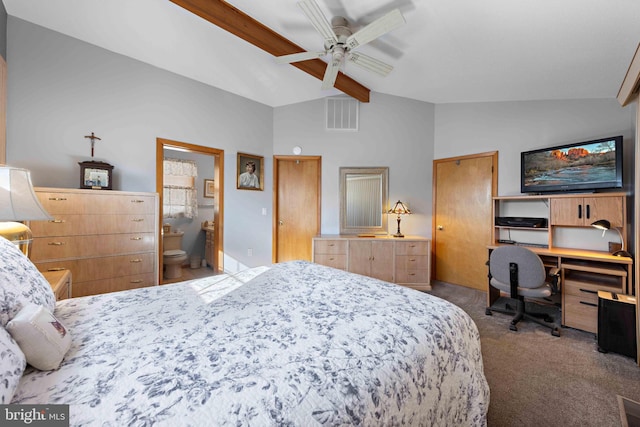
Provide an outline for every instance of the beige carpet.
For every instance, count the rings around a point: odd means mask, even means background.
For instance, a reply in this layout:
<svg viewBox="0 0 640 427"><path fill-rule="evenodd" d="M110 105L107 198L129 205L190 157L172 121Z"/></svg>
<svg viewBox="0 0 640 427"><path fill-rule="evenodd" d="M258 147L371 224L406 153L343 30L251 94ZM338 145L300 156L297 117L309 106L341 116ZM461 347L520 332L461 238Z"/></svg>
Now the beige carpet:
<svg viewBox="0 0 640 427"><path fill-rule="evenodd" d="M486 293L472 289L436 281L430 293L462 307L475 321L480 332L485 373L491 390L491 402L488 414L488 426L621 426L617 394L640 402L640 369L632 358L613 353L604 354L597 351L597 342L594 334L568 328L561 328L561 338L553 337L548 329L531 322L524 321L518 324L518 332L513 332L508 329L511 316L497 313L491 316L485 315Z"/></svg>

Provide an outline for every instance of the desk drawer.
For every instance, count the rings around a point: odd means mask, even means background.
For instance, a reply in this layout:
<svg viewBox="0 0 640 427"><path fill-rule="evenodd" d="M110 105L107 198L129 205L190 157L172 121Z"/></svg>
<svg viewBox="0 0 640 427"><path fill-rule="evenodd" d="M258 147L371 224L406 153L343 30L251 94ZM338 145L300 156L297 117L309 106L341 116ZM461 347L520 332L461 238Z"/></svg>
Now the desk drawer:
<svg viewBox="0 0 640 427"><path fill-rule="evenodd" d="M395 282L401 284L429 284L429 270L425 269L399 270L397 268L396 273Z"/></svg>
<svg viewBox="0 0 640 427"><path fill-rule="evenodd" d="M614 285L618 282L613 281L598 283L574 280L583 276L577 274L565 275L572 280L566 279L562 285L563 301L563 322L564 326L572 327L594 333L597 333L598 298L597 294L598 290L603 290L613 292L621 292L623 287Z"/></svg>
<svg viewBox="0 0 640 427"><path fill-rule="evenodd" d="M565 319L564 326L572 327L578 329L594 333L597 333L597 316L598 312L597 301L597 294L595 294L595 298L593 298L590 293L588 297L584 297L569 295L564 296L564 303Z"/></svg>

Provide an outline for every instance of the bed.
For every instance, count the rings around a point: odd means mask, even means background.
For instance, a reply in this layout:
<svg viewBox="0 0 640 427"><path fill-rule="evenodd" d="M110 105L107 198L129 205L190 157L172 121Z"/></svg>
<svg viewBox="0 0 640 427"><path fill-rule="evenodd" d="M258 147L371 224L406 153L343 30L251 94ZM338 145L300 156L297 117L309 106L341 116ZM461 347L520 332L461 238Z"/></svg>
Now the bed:
<svg viewBox="0 0 640 427"><path fill-rule="evenodd" d="M5 348L14 342L7 331L26 306L52 307L52 314L64 327L71 341L58 368L43 370L27 365L11 367L11 349L0 350L4 385L16 383L10 401L14 404L69 404L71 426L167 425L172 426L315 426L372 425L461 426L485 426L490 392L484 375L478 330L470 317L457 307L441 299L411 289L303 261L292 261L199 280L52 302L36 272L22 273L13 265L18 259L28 270L27 261L0 248L0 290L4 295L0 315Z"/></svg>

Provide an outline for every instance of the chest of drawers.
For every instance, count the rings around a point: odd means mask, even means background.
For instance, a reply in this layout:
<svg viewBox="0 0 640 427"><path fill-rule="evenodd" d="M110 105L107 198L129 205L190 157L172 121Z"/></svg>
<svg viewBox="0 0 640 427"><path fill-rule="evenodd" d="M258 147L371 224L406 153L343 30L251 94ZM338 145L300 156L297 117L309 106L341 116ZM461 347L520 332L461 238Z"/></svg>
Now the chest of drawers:
<svg viewBox="0 0 640 427"><path fill-rule="evenodd" d="M324 235L313 238L313 262L332 267L385 280L420 290L431 290L430 279L430 240L422 237L410 236L403 238L396 238L388 236L373 237L339 236Z"/></svg>
<svg viewBox="0 0 640 427"><path fill-rule="evenodd" d="M158 276L158 196L153 193L42 188L36 188L36 193L43 206L54 218L48 221L32 221L30 225L34 238L31 248L31 259L41 272L70 269L74 282L71 294L75 297L156 285Z"/></svg>

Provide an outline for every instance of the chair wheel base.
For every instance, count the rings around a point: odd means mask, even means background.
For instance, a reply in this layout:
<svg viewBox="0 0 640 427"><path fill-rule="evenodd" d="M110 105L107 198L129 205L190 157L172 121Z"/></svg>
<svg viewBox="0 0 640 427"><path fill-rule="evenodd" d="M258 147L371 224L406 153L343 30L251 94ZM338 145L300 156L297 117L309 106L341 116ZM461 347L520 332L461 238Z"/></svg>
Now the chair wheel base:
<svg viewBox="0 0 640 427"><path fill-rule="evenodd" d="M514 324L510 324L509 329L512 331L516 331L518 330L516 325Z"/></svg>
<svg viewBox="0 0 640 427"><path fill-rule="evenodd" d="M560 337L560 330L559 332L558 328L553 328L551 332L552 336L559 337Z"/></svg>
<svg viewBox="0 0 640 427"><path fill-rule="evenodd" d="M493 313L490 308L486 308L485 311L485 315L492 315Z"/></svg>

